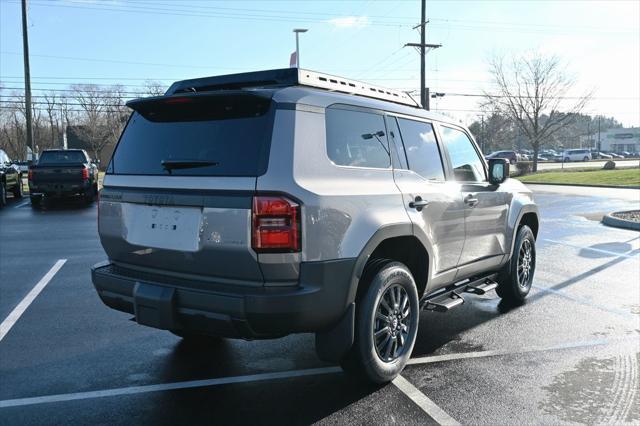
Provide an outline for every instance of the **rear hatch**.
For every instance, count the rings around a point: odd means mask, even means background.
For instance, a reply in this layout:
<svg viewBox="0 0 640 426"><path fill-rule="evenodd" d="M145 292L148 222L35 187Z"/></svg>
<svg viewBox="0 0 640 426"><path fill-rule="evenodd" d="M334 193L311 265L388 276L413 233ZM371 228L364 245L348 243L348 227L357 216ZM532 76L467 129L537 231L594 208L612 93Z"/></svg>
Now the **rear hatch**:
<svg viewBox="0 0 640 426"><path fill-rule="evenodd" d="M83 152L70 150L68 151L44 151L39 158L37 166L32 168L32 182L37 185L42 184L79 183L83 181L83 171L86 159Z"/></svg>
<svg viewBox="0 0 640 426"><path fill-rule="evenodd" d="M123 133L107 170L99 208L99 230L103 247L112 261L122 266L193 279L214 280L219 283L261 285L263 280L255 253L251 247L251 208L257 177L266 172L273 122L273 110L270 96L243 92L216 93L158 97L129 102L134 111Z"/></svg>

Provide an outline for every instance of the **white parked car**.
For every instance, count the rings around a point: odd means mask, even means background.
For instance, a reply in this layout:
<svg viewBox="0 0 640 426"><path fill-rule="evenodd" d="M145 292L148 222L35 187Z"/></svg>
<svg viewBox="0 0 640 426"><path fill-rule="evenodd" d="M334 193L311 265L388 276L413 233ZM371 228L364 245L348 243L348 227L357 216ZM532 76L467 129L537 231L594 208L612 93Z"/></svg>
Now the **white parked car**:
<svg viewBox="0 0 640 426"><path fill-rule="evenodd" d="M565 162L576 161L588 161L592 159L591 152L587 149L570 149L564 151L562 155Z"/></svg>

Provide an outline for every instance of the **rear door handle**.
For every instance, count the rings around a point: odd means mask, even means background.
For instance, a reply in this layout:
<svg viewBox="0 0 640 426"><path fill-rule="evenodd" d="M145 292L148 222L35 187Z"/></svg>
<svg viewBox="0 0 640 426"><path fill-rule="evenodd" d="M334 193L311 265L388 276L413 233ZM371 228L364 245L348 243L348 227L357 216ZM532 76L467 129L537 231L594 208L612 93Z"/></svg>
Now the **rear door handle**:
<svg viewBox="0 0 640 426"><path fill-rule="evenodd" d="M410 202L409 205L410 208L414 208L418 211L420 211L429 204L429 202L425 200L423 200L420 196L416 196L418 197L415 197L415 200Z"/></svg>
<svg viewBox="0 0 640 426"><path fill-rule="evenodd" d="M468 206L473 207L478 204L479 200L476 198L474 194L468 194L464 199L465 204L470 205Z"/></svg>

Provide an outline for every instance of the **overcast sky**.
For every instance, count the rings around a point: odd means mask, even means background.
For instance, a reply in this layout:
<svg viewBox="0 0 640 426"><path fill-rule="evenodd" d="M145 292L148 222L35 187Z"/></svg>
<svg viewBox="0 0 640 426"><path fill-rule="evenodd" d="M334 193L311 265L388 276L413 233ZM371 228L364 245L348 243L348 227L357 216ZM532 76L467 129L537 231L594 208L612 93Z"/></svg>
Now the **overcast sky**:
<svg viewBox="0 0 640 426"><path fill-rule="evenodd" d="M29 0L31 65L32 83L37 96L47 89L62 89L69 83L123 84L132 92L146 80L158 80L168 85L177 79L263 69L287 67L290 53L296 48L292 28L308 28L309 32L301 36L301 67L337 74L403 90L418 89L419 57L416 51L402 46L408 42L419 42L419 32L411 28L420 20L420 1L266 1ZM594 88L594 97L585 112L614 117L628 126L640 126L640 1L466 1L460 2L427 0L427 42L442 43L443 47L428 54L428 85L434 91L447 93L434 106L468 124L479 115L478 98L458 96L492 91L486 63L491 54L527 54L535 51L559 55L578 82L574 96ZM21 88L23 73L21 51L20 3L16 0L0 0L0 82L6 88Z"/></svg>

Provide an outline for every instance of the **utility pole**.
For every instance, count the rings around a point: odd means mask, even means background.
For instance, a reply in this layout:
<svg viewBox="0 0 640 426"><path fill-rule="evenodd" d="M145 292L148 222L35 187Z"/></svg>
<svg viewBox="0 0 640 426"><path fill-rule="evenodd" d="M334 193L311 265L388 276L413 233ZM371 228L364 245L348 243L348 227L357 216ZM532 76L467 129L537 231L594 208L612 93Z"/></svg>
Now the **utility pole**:
<svg viewBox="0 0 640 426"><path fill-rule="evenodd" d="M430 44L426 43L426 26L428 22L426 19L426 0L421 0L421 22L413 29L420 28L421 38L421 43L408 43L404 45L407 46L419 48L421 69L420 84L420 91L421 103L424 109L430 110L429 99L430 99L429 90L426 86L426 58L427 48L434 49L441 47L441 44Z"/></svg>
<svg viewBox="0 0 640 426"><path fill-rule="evenodd" d="M28 152L30 148L33 156L35 153L33 141L32 116L31 95L30 72L28 39L27 16L27 7L26 0L22 0L22 22L23 44L24 68L25 96L25 114L27 138L27 161L28 159Z"/></svg>
<svg viewBox="0 0 640 426"><path fill-rule="evenodd" d="M601 150L601 117L599 114L598 119L598 152L602 151Z"/></svg>
<svg viewBox="0 0 640 426"><path fill-rule="evenodd" d="M296 64L297 68L300 68L300 64L301 64L300 60L299 45L299 35L300 33L304 33L308 31L308 29L304 29L298 28L299 29L294 29L293 32L295 33L296 41Z"/></svg>

